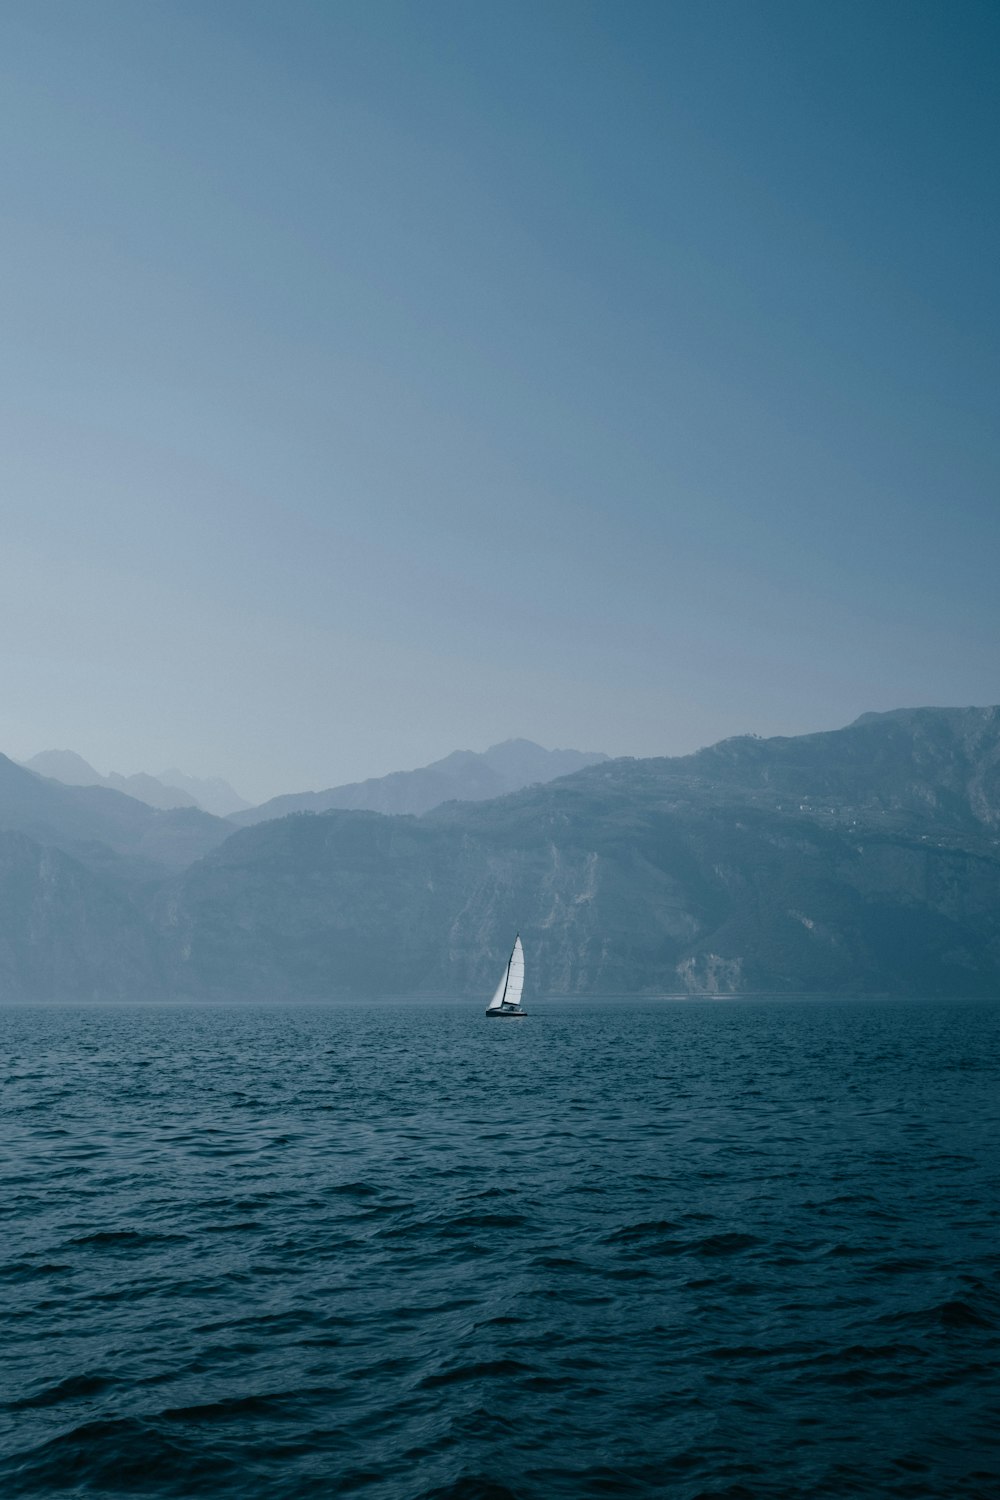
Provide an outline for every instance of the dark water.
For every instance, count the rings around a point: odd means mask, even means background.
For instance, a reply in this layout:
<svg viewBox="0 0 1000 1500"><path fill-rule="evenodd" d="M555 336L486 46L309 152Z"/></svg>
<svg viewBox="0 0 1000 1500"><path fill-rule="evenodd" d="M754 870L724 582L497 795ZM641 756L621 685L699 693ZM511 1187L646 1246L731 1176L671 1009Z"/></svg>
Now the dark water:
<svg viewBox="0 0 1000 1500"><path fill-rule="evenodd" d="M256 1008L116 1007L2 1010L0 1491L3 1495L364 1496L374 1500L546 1500L550 1497L1000 1497L1000 1086L1000 1006L885 1003L541 1004L524 1023L486 1022L476 1004Z"/></svg>

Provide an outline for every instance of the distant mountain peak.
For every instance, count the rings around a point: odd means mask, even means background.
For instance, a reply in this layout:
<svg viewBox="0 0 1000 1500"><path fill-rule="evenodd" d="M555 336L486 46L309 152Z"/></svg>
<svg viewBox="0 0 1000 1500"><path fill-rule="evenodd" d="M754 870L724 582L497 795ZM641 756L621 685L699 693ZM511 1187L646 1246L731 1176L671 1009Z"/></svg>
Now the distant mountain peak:
<svg viewBox="0 0 1000 1500"><path fill-rule="evenodd" d="M546 783L609 758L602 753L571 750L549 750L527 739L514 738L495 744L484 752L457 750L425 767L320 791L280 796L248 811L234 815L232 821L244 826L303 811L366 810L389 814L422 814L448 801L486 801L537 783Z"/></svg>
<svg viewBox="0 0 1000 1500"><path fill-rule="evenodd" d="M197 800L188 793L167 785L143 772L127 775L113 771L104 777L81 756L70 750L51 750L41 752L24 763L27 769L64 785L76 787L96 786L113 789L159 810L171 810L179 808L200 806Z"/></svg>
<svg viewBox="0 0 1000 1500"><path fill-rule="evenodd" d="M185 792L206 811L224 817L252 806L222 777L198 778L173 767L158 774L157 779L163 784Z"/></svg>
<svg viewBox="0 0 1000 1500"><path fill-rule="evenodd" d="M80 786L103 785L106 779L78 753L67 749L42 751L24 763L26 767L40 775L57 780L66 785Z"/></svg>
<svg viewBox="0 0 1000 1500"><path fill-rule="evenodd" d="M142 772L127 775L112 771L105 777L76 752L69 750L49 750L41 752L23 763L27 769L68 786L98 786L112 788L161 811L193 807L220 817L248 808L249 804L222 778L195 778L174 768L155 776Z"/></svg>

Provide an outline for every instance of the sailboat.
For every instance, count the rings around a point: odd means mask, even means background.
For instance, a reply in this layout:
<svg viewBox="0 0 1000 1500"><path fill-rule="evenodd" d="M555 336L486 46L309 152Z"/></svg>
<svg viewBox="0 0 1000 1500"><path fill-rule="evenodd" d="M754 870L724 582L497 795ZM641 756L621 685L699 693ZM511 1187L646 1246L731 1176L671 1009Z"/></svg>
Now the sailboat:
<svg viewBox="0 0 1000 1500"><path fill-rule="evenodd" d="M486 1017L522 1017L527 1013L521 1008L520 1003L524 980L524 955L521 941L518 935L496 990L486 1010Z"/></svg>

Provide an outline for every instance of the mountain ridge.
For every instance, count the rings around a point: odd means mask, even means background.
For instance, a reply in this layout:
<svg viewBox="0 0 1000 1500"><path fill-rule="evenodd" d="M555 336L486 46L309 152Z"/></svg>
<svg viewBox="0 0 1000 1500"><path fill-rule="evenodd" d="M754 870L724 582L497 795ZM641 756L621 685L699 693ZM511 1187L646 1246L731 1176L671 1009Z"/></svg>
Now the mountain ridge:
<svg viewBox="0 0 1000 1500"><path fill-rule="evenodd" d="M490 747L484 752L458 750L427 766L314 792L284 794L254 808L232 815L230 821L241 827L299 812L322 813L333 810L364 810L390 814L421 814L444 802L489 800L537 781L547 781L608 759L600 752L582 752L574 750L548 750L526 739L510 739Z"/></svg>
<svg viewBox="0 0 1000 1500"><path fill-rule="evenodd" d="M609 761L489 802L449 802L417 818L384 818L346 809L276 820L245 829L186 872L178 884L172 909L193 969L252 993L313 996L359 990L481 990L519 928L537 986L550 991L720 994L765 990L781 993L992 993L1000 984L1000 780L1000 710L990 708L854 726L811 736L731 739L687 757Z"/></svg>
<svg viewBox="0 0 1000 1500"><path fill-rule="evenodd" d="M109 876L124 884L159 880L184 868L228 835L230 825L194 807L155 809L140 800L107 786L70 786L22 766L0 753L0 831L24 834L43 847L56 847L101 876Z"/></svg>
<svg viewBox="0 0 1000 1500"><path fill-rule="evenodd" d="M218 817L250 807L223 778L195 778L173 767L155 776L142 772L125 775L112 771L105 777L76 752L69 750L49 750L40 752L22 764L28 769L69 786L100 786L121 792L160 810L172 810L183 807L194 807Z"/></svg>
<svg viewBox="0 0 1000 1500"><path fill-rule="evenodd" d="M0 757L0 831L35 905L0 911L0 965L7 993L97 993L103 951L109 993L122 994L132 982L150 994L238 1000L443 992L483 997L519 928L528 954L527 1003L544 994L1000 994L1000 708L869 715L840 730L766 740L738 736L684 757L606 760L488 801L451 801L417 816L344 809L265 820L244 828L193 811L157 812L106 788L62 788ZM46 927L52 871L58 875L63 927ZM53 950L51 963L19 941L23 923Z"/></svg>

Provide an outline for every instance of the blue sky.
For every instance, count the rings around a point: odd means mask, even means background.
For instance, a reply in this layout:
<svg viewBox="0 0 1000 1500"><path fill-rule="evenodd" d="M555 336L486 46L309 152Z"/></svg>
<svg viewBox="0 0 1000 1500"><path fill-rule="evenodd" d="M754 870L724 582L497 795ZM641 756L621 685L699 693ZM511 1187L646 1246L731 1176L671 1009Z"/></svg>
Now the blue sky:
<svg viewBox="0 0 1000 1500"><path fill-rule="evenodd" d="M377 774L513 735L621 754L678 753L736 732L793 733L845 723L867 708L998 701L998 195L1000 11L992 4L618 0L517 3L258 0L15 0L0 16L0 423L5 461L0 599L5 751L72 746L103 769L225 773L250 797Z"/></svg>

